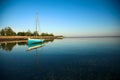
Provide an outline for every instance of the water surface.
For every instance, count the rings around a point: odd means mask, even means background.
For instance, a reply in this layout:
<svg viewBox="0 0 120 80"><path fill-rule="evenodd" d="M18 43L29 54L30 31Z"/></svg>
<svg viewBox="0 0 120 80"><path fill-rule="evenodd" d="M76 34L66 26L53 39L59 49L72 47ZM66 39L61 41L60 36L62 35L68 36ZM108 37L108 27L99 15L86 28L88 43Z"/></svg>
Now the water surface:
<svg viewBox="0 0 120 80"><path fill-rule="evenodd" d="M120 80L120 76L119 78L120 72L120 43L119 45L120 38L64 38L66 39L58 40L60 39L52 41L54 42L49 42L45 43L45 45L39 48L31 50L28 50L29 47L26 42L18 43L15 42L11 43L0 43L0 80Z"/></svg>

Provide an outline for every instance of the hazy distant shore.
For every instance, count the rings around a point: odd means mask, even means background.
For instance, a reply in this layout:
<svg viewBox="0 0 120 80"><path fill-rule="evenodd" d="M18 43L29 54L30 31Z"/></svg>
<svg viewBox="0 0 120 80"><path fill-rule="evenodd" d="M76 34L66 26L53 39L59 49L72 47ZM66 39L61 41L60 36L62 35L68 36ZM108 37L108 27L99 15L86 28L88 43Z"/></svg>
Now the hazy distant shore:
<svg viewBox="0 0 120 80"><path fill-rule="evenodd" d="M118 37L119 39L120 36L76 36L78 37L74 36L76 37L63 37L66 38L113 38L116 37L114 38Z"/></svg>

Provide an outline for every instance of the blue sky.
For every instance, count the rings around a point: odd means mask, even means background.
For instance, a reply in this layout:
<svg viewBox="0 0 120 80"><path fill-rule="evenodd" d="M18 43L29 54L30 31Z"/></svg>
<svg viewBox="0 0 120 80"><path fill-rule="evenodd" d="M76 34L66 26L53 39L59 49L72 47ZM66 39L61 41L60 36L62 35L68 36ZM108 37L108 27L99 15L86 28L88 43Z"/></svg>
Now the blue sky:
<svg viewBox="0 0 120 80"><path fill-rule="evenodd" d="M36 22L35 17L36 19L36 12L38 12L39 20L39 32L43 32L52 33L56 35L73 36L94 36L115 35L115 36L120 34L120 11L119 0L0 0L0 29L6 27L6 26L10 26L13 30L17 32L22 31L27 31L29 30L33 32L34 31L35 31Z"/></svg>

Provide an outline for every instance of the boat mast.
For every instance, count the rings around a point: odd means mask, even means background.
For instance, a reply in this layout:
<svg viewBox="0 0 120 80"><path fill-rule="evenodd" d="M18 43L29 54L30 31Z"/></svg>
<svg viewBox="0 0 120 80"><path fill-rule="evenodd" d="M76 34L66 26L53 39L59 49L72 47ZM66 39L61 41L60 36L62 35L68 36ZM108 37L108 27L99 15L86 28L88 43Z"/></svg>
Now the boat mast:
<svg viewBox="0 0 120 80"><path fill-rule="evenodd" d="M37 32L38 20L38 13L36 13L36 39L37 37Z"/></svg>

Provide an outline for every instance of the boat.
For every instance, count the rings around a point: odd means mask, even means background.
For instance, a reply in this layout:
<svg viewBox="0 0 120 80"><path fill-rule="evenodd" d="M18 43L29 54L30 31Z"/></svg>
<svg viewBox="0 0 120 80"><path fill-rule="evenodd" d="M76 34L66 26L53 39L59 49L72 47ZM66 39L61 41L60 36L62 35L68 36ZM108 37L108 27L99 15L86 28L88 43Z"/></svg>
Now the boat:
<svg viewBox="0 0 120 80"><path fill-rule="evenodd" d="M44 42L44 39L38 39L37 36L37 32L38 20L38 14L36 17L36 36L34 37L37 37L33 39L29 38L28 39L28 44L40 43Z"/></svg>
<svg viewBox="0 0 120 80"><path fill-rule="evenodd" d="M28 38L28 44L32 44L39 43L43 43L44 41L44 39L32 39Z"/></svg>

